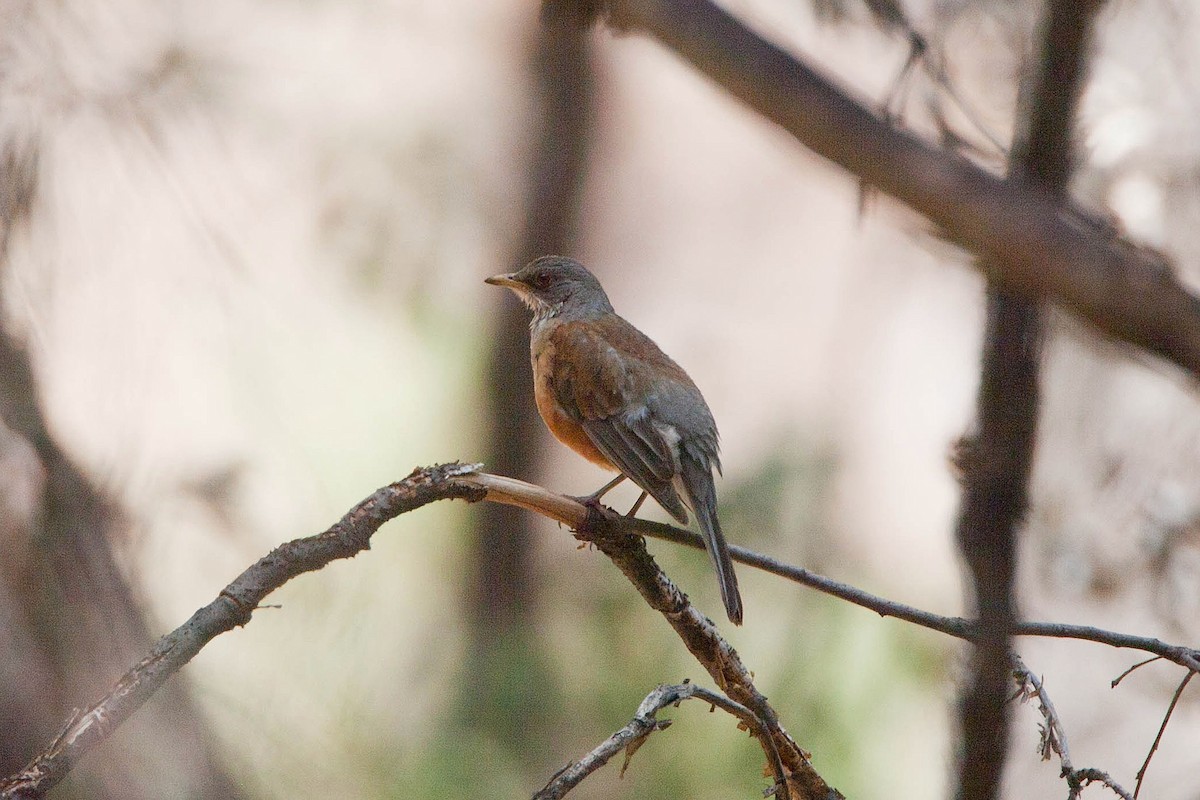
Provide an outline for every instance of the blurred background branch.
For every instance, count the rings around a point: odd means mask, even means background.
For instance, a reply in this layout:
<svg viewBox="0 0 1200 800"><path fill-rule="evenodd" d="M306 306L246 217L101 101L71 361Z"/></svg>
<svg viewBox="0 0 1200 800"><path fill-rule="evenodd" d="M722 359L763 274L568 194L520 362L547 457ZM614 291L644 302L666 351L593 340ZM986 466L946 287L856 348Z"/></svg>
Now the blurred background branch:
<svg viewBox="0 0 1200 800"><path fill-rule="evenodd" d="M981 257L975 264L991 279L1020 295L1052 299L1105 332L1156 353L1200 378L1200 301L1179 282L1162 256L1121 238L1095 218L1056 195L1032 188L1022 180L1003 180L949 151L938 149L876 115L809 66L751 31L725 10L705 0L614 0L604 5L608 20L619 29L634 28L651 34L764 117L788 131L810 149L913 208L937 226L943 236ZM572 0L546 0L552 17L572 15Z"/></svg>
<svg viewBox="0 0 1200 800"><path fill-rule="evenodd" d="M101 491L62 447L50 428L30 349L12 332L10 322L0 316L0 439L0 450L25 450L21 465L41 489L22 526L20 513L6 513L5 550L0 566L0 601L5 609L0 626L0 642L7 653L0 682L0 714L6 734L0 738L0 773L13 773L61 722L67 711L102 692L151 642L141 608L114 555L125 532L125 520L116 502ZM73 791L93 798L155 798L164 790L163 774L173 775L171 783L194 798L240 798L240 791L226 773L202 718L192 703L187 682L178 681L154 703L131 735L105 759L83 771ZM26 226L38 195L39 163L36 143L11 139L0 141L0 277L7 273L14 230Z"/></svg>
<svg viewBox="0 0 1200 800"><path fill-rule="evenodd" d="M851 797L949 795L953 692L974 629L951 533L960 489L945 454L971 424L984 319L982 270L1045 303L1038 442L1014 591L1026 617L1076 623L1019 622L1021 654L1045 674L1077 759L1130 786L1180 681L1175 669L1143 669L1117 693L1106 689L1137 647L1194 671L1200 615L1200 409L1190 374L1099 334L1085 318L1188 361L1200 265L1200 65L1194 57L1200 14L1194 3L1104 4L1075 127L1069 202L1000 176L1006 142L1021 139L1043 41L1043 1L738 0L735 20L705 2L572 3L678 41L679 53L647 37L539 28L531 3L449 4L394 0L267 4L236 0L212 9L135 0L0 3L0 205L28 210L5 222L1 296L9 394L0 448L0 714L5 762L16 770L148 646L149 639L209 601L214 587L297 530L320 530L373 487L449 451L513 460L509 473L578 495L604 478L546 441L529 403L523 322L479 281L547 248L596 265L617 308L680 360L707 396L723 433L722 523L746 559L826 593L789 591L756 569L743 576L746 596L771 598L729 638L782 718L802 727L819 773ZM518 796L627 719L648 687L695 670L691 656L609 569L533 514L480 523L483 508L441 503L423 514L427 537L375 537L372 556L284 586L254 627L217 638L188 666L186 701L162 693L54 794L103 797L136 785L155 797L196 797L207 780L182 766L207 746L155 730L154 705L200 728L217 769L244 798ZM662 796L708 800L761 789L762 748L727 726L687 725L687 759L655 740L623 779L602 769L573 791L580 799ZM1182 692L1143 781L1145 794L1183 800L1194 782L1195 696ZM1037 731L1012 725L1005 784L1024 796L1063 794L1059 765L1039 762ZM118 579L95 595L144 621L131 637L117 608L113 634L88 647L70 606L77 582ZM88 511L108 553L49 551L52 518L42 514L52 479L65 514ZM715 608L702 553L650 543L656 558L701 609ZM937 237L990 250L976 264ZM867 214L856 203L858 182L880 188ZM837 598L917 624L885 623ZM1066 648L1049 637L1078 638L1111 646ZM703 38L716 24L739 44Z"/></svg>

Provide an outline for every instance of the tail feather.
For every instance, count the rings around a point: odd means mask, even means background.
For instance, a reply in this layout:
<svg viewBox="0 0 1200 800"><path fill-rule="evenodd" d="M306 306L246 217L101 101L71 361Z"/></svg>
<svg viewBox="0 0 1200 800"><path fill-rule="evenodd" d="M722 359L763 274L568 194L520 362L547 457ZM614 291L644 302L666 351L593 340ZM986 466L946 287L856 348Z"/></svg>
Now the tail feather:
<svg viewBox="0 0 1200 800"><path fill-rule="evenodd" d="M686 495L695 514L706 548L716 572L722 600L730 620L737 626L743 623L743 607L730 553L716 513L716 494L710 467L701 464L686 455L682 460L681 478Z"/></svg>

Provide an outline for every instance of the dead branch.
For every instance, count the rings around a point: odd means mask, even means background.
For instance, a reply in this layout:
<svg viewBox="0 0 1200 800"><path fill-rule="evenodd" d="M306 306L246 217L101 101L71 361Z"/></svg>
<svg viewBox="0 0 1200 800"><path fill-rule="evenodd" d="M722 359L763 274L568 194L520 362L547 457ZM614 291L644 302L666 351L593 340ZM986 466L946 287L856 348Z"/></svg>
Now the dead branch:
<svg viewBox="0 0 1200 800"><path fill-rule="evenodd" d="M1143 763L1136 775L1135 789L1133 795L1134 800L1139 796L1150 763L1161 742L1168 724L1184 690L1196 673L1188 672L1183 678L1177 688L1165 713L1161 724Z"/></svg>
<svg viewBox="0 0 1200 800"><path fill-rule="evenodd" d="M762 723L750 710L722 695L691 683L678 685L660 685L643 700L631 721L578 761L570 763L553 776L546 786L533 796L533 800L559 800L591 774L603 766L621 750L626 750L626 758L621 770L622 776L634 753L652 733L669 727L671 720L657 720L656 713L669 706L677 706L685 699L699 699L732 714L763 744L765 750L771 754L770 764L776 783L766 794L773 794L783 800L788 800L786 777L783 765L770 733Z"/></svg>
<svg viewBox="0 0 1200 800"><path fill-rule="evenodd" d="M714 624L690 606L674 584L654 566L638 533L700 549L704 546L696 534L669 526L605 513L591 512L599 519L589 520L589 508L570 498L515 479L474 471L478 466L455 463L419 469L401 481L382 488L351 509L339 522L321 534L283 544L253 565L176 630L162 637L149 654L123 676L109 693L87 709L72 716L58 737L23 770L0 782L0 800L32 800L56 785L84 755L97 746L214 637L249 622L253 612L271 592L293 578L369 548L370 537L388 520L440 499L488 500L526 508L575 529L591 531L582 535L609 552L629 543L634 552L628 556L612 556L622 571L633 571L639 591L665 616L730 699L753 714L770 736L789 781L793 798L840 797L808 765L807 756L778 724L775 713L756 690L735 652L717 633ZM964 618L942 616L901 604L739 547L731 547L734 559L875 611L968 641L975 636L975 622ZM1025 622L1014 629L1017 634L1082 640L1148 652L1197 672L1200 666L1197 650L1152 639L1085 626Z"/></svg>
<svg viewBox="0 0 1200 800"><path fill-rule="evenodd" d="M1133 796L1113 780L1107 772L1092 768L1076 769L1071 760L1065 730L1051 699L1040 678L1025 666L1020 657L1012 654L1013 676L1017 683L1022 701L1036 698L1039 710L1044 720L1039 751L1043 760L1049 760L1055 753L1059 757L1062 776L1068 784L1068 800L1078 800L1084 787L1092 783L1100 783L1109 788L1123 800L1133 800Z"/></svg>
<svg viewBox="0 0 1200 800"><path fill-rule="evenodd" d="M85 711L74 714L59 736L21 771L0 782L0 800L30 800L41 797L64 778L82 756L98 745L215 636L247 623L267 595L293 578L369 548L371 536L388 520L437 500L461 498L472 502L487 499L528 508L569 525L613 560L654 608L662 612L692 652L736 706L746 708L764 735L760 738L769 761L781 763L787 791L798 800L842 798L813 769L806 754L780 725L775 711L757 689L733 648L721 637L713 623L697 611L648 555L643 538L624 530L624 518L609 510L603 511L512 479L476 473L478 466L455 463L414 470L406 479L382 488L350 510L340 521L323 533L282 544L245 571L178 629L162 637L146 657L126 673L111 691Z"/></svg>
<svg viewBox="0 0 1200 800"><path fill-rule="evenodd" d="M339 522L321 534L284 543L239 575L212 602L195 612L187 622L159 639L148 655L127 672L110 692L86 710L76 713L56 739L21 771L0 782L0 800L31 800L41 797L64 778L82 756L102 742L215 636L248 623L252 614L266 596L296 576L322 568L333 560L351 557L368 548L371 536L387 520L436 500L454 498L477 500L484 494L480 488L455 480L475 467L452 463L413 472L408 478L379 490L350 510Z"/></svg>
<svg viewBox="0 0 1200 800"><path fill-rule="evenodd" d="M730 545L730 552L735 561L784 578L877 613L883 617L891 617L967 641L975 639L975 620L941 615L873 594L853 586L736 545ZM1168 643L1156 638L1117 632L1090 626L1052 622L1022 621L1014 626L1012 635L1081 640L1126 649L1140 650L1177 664L1193 672L1200 672L1200 649ZM629 529L645 536L702 550L704 546L698 534L672 526L647 520L633 519L628 521ZM523 496L530 498L545 490L522 483L534 492Z"/></svg>
<svg viewBox="0 0 1200 800"><path fill-rule="evenodd" d="M542 513L571 527L579 539L590 542L610 558L654 610L659 611L722 691L734 701L750 709L770 733L787 773L788 789L798 799L843 797L813 769L806 753L782 726L775 711L755 686L750 674L735 651L721 635L714 623L692 606L685 594L664 574L645 547L645 540L631 531L633 521L609 509L583 505L576 501L510 478L478 474L467 478L488 490L487 499L516 505Z"/></svg>

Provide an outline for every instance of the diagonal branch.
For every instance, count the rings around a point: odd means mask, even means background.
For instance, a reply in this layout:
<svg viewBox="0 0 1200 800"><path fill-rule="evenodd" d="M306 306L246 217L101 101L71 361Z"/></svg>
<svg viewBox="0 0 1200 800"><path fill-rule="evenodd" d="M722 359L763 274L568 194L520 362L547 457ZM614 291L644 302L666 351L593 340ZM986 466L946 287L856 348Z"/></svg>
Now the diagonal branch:
<svg viewBox="0 0 1200 800"><path fill-rule="evenodd" d="M622 750L626 751L626 767L633 754L652 733L665 729L671 724L672 720L658 720L656 716L659 711L688 699L699 699L725 711L739 719L771 755L770 764L776 783L774 788L767 792L783 800L788 800L785 770L769 732L762 723L750 710L722 695L689 683L679 685L660 685L643 700L631 721L578 761L570 763L553 776L546 786L533 796L533 800L559 800Z"/></svg>
<svg viewBox="0 0 1200 800"><path fill-rule="evenodd" d="M187 622L159 639L148 655L126 673L106 696L73 718L50 746L19 772L0 782L0 800L30 800L41 797L64 778L84 754L92 750L138 709L175 673L217 635L249 623L252 613L267 595L298 575L319 569L336 559L351 557L368 548L371 537L385 521L436 500L451 498L479 500L484 492L454 479L474 469L470 466L452 464L414 471L407 479L380 489L348 512L338 523L319 535L284 543L242 573L210 603L195 612Z"/></svg>
<svg viewBox="0 0 1200 800"><path fill-rule="evenodd" d="M736 545L730 545L730 552L735 561L781 577L859 606L885 617L891 617L970 642L975 638L976 622L970 619L941 615L876 595L870 592ZM1168 643L1156 638L1118 632L1090 626L1052 622L1022 621L1013 626L1013 635L1088 641L1117 648L1139 650L1182 666L1192 672L1200 672L1200 649ZM629 529L649 537L704 550L703 539L694 532L649 520L629 519ZM504 491L518 492L522 503L542 504L529 498L540 496L545 490L505 478ZM479 474L471 479L488 483L499 476Z"/></svg>
<svg viewBox="0 0 1200 800"><path fill-rule="evenodd" d="M1164 357L1200 378L1200 301L1178 281L1164 258L1116 235L1112 228L1057 196L1019 177L999 178L950 151L943 150L891 125L810 66L755 33L709 0L544 0L546 12L586 19L603 13L615 25L649 33L763 117L787 131L803 145L926 216L950 240L981 257L974 264L990 278L1025 296L1052 299L1099 329Z"/></svg>
<svg viewBox="0 0 1200 800"><path fill-rule="evenodd" d="M685 595L662 571L649 553L642 537L628 532L624 517L611 510L590 506L588 517L582 525L575 526L578 538L592 543L611 559L652 608L662 614L691 653L709 673L720 689L734 701L750 709L768 731L787 772L787 789L799 800L809 800L842 798L841 793L829 786L811 765L808 755L782 726L774 709L754 685L751 675L736 652L720 634L715 624L693 606Z"/></svg>
<svg viewBox="0 0 1200 800"><path fill-rule="evenodd" d="M1071 759L1065 731L1056 709L1040 678L1029 669L1018 656L1012 654L1013 676L1018 685L1022 702L1036 697L1039 710L1044 720L1040 749L1042 760L1048 760L1056 753L1060 759L1061 775L1068 783L1068 800L1078 800L1086 786L1093 783L1100 783L1107 787L1123 800L1135 800L1131 794L1112 779L1108 773L1094 768L1075 768Z"/></svg>
<svg viewBox="0 0 1200 800"><path fill-rule="evenodd" d="M1194 672L1189 672L1184 676L1173 695L1157 733L1142 765L1136 775L1135 791L1133 795L1134 799L1138 798L1151 761L1161 742L1168 724L1185 688L1194 676Z"/></svg>
<svg viewBox="0 0 1200 800"><path fill-rule="evenodd" d="M663 573L647 550L644 539L632 532L635 522L607 508L582 505L576 501L508 477L478 474L465 479L487 489L486 499L519 506L544 514L571 527L579 539L592 543L612 560L653 609L660 612L693 655L709 673L719 688L734 701L748 708L771 734L771 738L788 774L788 790L799 800L814 798L841 798L840 792L829 786L810 764L808 755L781 725L775 711L755 686L751 676L736 652L720 634L714 623L692 606L683 592Z"/></svg>
<svg viewBox="0 0 1200 800"><path fill-rule="evenodd" d="M68 721L61 734L20 772L0 781L0 800L30 800L41 797L63 779L81 757L101 743L214 637L249 622L253 612L269 594L293 578L369 548L371 536L388 520L441 499L490 500L530 508L581 531L629 577L652 606L663 613L700 662L737 707L747 708L763 735L759 738L770 763L781 762L787 796L799 800L842 798L812 768L807 755L781 726L774 710L757 690L735 651L721 637L712 622L699 613L647 554L644 539L624 530L625 520L614 512L588 506L508 478L476 473L478 466L455 463L414 470L406 479L382 488L347 512L340 521L321 534L282 544L245 571L180 627L160 639L145 658L128 671L107 695Z"/></svg>

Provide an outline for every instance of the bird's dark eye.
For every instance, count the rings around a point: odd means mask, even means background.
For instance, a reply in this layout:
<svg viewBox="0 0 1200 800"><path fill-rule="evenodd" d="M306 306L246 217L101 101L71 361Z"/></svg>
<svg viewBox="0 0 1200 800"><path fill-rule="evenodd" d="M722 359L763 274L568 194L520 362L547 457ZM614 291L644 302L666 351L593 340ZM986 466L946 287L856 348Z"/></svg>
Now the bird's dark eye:
<svg viewBox="0 0 1200 800"><path fill-rule="evenodd" d="M549 288L552 283L552 276L546 273L542 273L535 276L532 281L535 288L542 290Z"/></svg>

